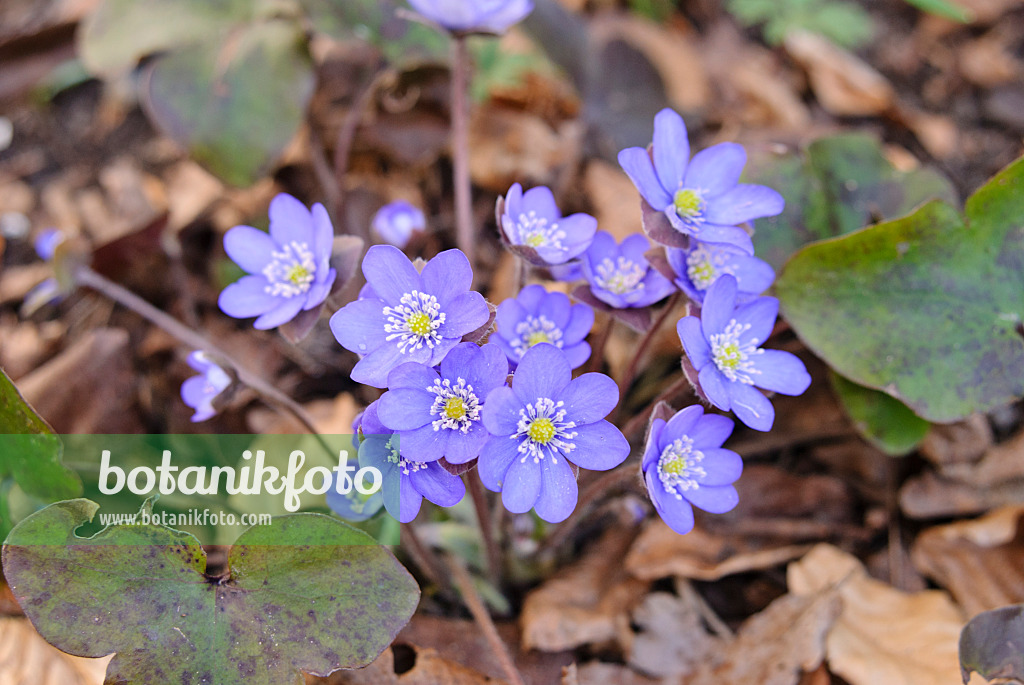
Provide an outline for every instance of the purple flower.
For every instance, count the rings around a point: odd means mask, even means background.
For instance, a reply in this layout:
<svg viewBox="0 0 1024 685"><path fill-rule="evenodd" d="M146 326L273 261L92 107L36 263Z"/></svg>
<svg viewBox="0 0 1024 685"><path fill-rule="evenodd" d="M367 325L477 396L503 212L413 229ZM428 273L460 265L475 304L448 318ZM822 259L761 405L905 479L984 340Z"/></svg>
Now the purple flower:
<svg viewBox="0 0 1024 685"><path fill-rule="evenodd" d="M398 433L401 456L409 460L419 462L433 462L443 457L452 464L466 463L478 456L489 435L481 420L481 414L487 394L493 389L504 386L508 372L508 363L498 346L489 344L482 346L467 342L455 346L440 363L439 372L424 364L414 363L402 364L390 373L388 379L389 390L377 401L378 418L389 430Z"/></svg>
<svg viewBox="0 0 1024 685"><path fill-rule="evenodd" d="M399 200L385 205L375 215L372 222L373 229L388 243L400 248L404 248L414 232L422 232L426 226L425 216L420 209L407 202Z"/></svg>
<svg viewBox="0 0 1024 685"><path fill-rule="evenodd" d="M359 492L355 487L351 487L347 493L342 494L337 491L338 476L336 472L330 488L326 494L326 502L329 508L342 518L351 521L358 522L367 520L373 517L384 505L383 490L378 490L371 495L365 495Z"/></svg>
<svg viewBox="0 0 1024 685"><path fill-rule="evenodd" d="M585 340L594 323L594 311L586 304L571 304L566 294L555 292L549 293L541 285L529 285L521 290L517 297L505 300L498 306L496 317L497 330L488 339L500 347L514 369L528 349L540 343L549 343L563 350L572 368L579 368L590 358L591 348Z"/></svg>
<svg viewBox="0 0 1024 685"><path fill-rule="evenodd" d="M738 453L720 447L731 433L734 425L730 419L716 415L705 415L701 406L690 406L679 412L666 423L663 419L656 419L652 422L642 462L642 469L648 492L660 516L671 529L680 534L687 534L694 526L693 506L712 513L724 513L734 508L739 500L733 484L739 477L744 466Z"/></svg>
<svg viewBox="0 0 1024 685"><path fill-rule="evenodd" d="M409 4L422 15L440 25L454 32L468 32L503 33L510 27L525 18L533 9L533 0L409 0Z"/></svg>
<svg viewBox="0 0 1024 685"><path fill-rule="evenodd" d="M300 311L313 309L322 303L329 293L337 274L329 265L334 236L333 228L325 208L320 204L314 204L311 212L293 196L282 193L274 198L269 207L270 225L269 234L249 226L235 226L224 235L224 247L229 257L249 274L224 289L219 297L219 306L227 315L237 318L258 317L254 324L257 329L270 329L291 321Z"/></svg>
<svg viewBox="0 0 1024 685"><path fill-rule="evenodd" d="M45 261L51 261L54 257L57 247L66 239L62 231L52 228L41 231L34 241L34 247L38 256Z"/></svg>
<svg viewBox="0 0 1024 685"><path fill-rule="evenodd" d="M772 403L755 387L788 395L800 395L810 386L811 378L802 362L793 354L778 350L766 350L758 347L771 333L777 316L779 301L772 297L760 297L736 309L737 283L733 276L727 274L720 277L709 289L705 297L700 319L688 315L677 323L677 331L689 360L697 371L700 386L710 403L725 411L731 410L746 426L763 431L770 430L775 418Z"/></svg>
<svg viewBox="0 0 1024 685"><path fill-rule="evenodd" d="M784 209L784 200L777 192L765 186L737 184L746 160L745 148L735 143L721 143L699 152L690 160L687 133L682 117L670 109L664 109L655 116L652 153L639 147L622 150L618 156L619 163L632 180L648 204L656 210L664 212L675 230L706 242L732 243L752 255L753 248L749 235L736 225L758 218L778 215Z"/></svg>
<svg viewBox="0 0 1024 685"><path fill-rule="evenodd" d="M661 300L676 290L675 286L655 269L651 267L644 255L650 248L650 243L645 236L638 234L630 235L618 246L610 233L600 231L595 235L593 243L583 258L583 272L595 297L615 308L637 308L651 305Z"/></svg>
<svg viewBox="0 0 1024 685"><path fill-rule="evenodd" d="M332 332L343 347L362 356L350 375L354 381L380 388L387 387L388 374L402 363L410 361L435 367L464 335L484 325L491 315L484 299L479 293L470 291L472 272L468 259L460 250L450 250L440 253L428 262L420 274L400 249L387 245L374 245L368 250L361 266L369 287L360 292L361 297L335 313L330 320Z"/></svg>
<svg viewBox="0 0 1024 685"><path fill-rule="evenodd" d="M708 288L724 273L736 277L738 287L737 302L743 305L769 288L776 277L772 268L768 263L746 253L732 245L721 243L708 243L692 240L689 249L671 248L666 249L667 261L679 277L674 282L693 302L702 303Z"/></svg>
<svg viewBox="0 0 1024 685"><path fill-rule="evenodd" d="M597 219L581 212L564 218L556 204L551 190L543 186L535 187L524 193L520 184L516 183L509 190L504 201L504 210L500 218L501 227L510 245L532 248L541 261L550 265L560 265L582 254L589 247L597 229Z"/></svg>
<svg viewBox="0 0 1024 685"><path fill-rule="evenodd" d="M563 352L550 344L540 344L528 350L521 360L510 387L502 387L489 392L482 420L492 436L484 446L478 464L480 479L489 490L501 492L504 506L513 513L523 513L533 508L542 519L557 523L567 518L575 507L578 495L576 479L570 463L592 470L608 470L622 463L629 454L629 444L619 430L604 418L618 402L618 387L609 377L598 373L586 373L572 380L570 363Z"/></svg>
<svg viewBox="0 0 1024 685"><path fill-rule="evenodd" d="M448 472L435 461L427 463L408 460L400 456L397 443L400 439L395 436L386 434L366 434L358 449L360 467L373 467L378 469L382 476L381 491L385 508L391 516L403 523L411 522L418 514L424 497L439 506L450 507L460 502L466 492L462 479Z"/></svg>
<svg viewBox="0 0 1024 685"><path fill-rule="evenodd" d="M180 391L183 402L196 411L191 418L191 422L201 422L213 417L217 414L217 410L213 405L214 400L231 385L232 381L228 373L213 361L204 351L194 351L187 357L187 363L201 374L184 380Z"/></svg>

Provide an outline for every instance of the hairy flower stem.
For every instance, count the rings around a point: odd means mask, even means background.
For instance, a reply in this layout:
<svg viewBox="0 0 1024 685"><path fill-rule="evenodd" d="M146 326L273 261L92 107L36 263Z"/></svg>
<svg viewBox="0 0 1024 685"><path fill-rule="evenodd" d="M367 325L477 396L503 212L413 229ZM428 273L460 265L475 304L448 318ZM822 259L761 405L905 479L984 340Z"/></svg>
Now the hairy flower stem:
<svg viewBox="0 0 1024 685"><path fill-rule="evenodd" d="M485 547L489 576L495 583L500 584L503 573L502 555L494 536L494 526L487 502L486 494L479 478L474 478L467 475L465 481L476 512L483 542Z"/></svg>
<svg viewBox="0 0 1024 685"><path fill-rule="evenodd" d="M658 317L640 341L632 359L625 372L618 382L620 394L619 415L623 412L627 395L634 380L641 361L647 349L664 323L674 311L680 294L677 290L669 299Z"/></svg>
<svg viewBox="0 0 1024 685"><path fill-rule="evenodd" d="M328 454L333 454L333 450L321 438L310 416L300 405L257 375L243 367L239 362L205 337L133 293L85 266L77 268L74 279L78 284L93 289L113 301L129 309L176 338L187 346L213 354L230 364L240 381L252 389L271 405L290 414L319 441Z"/></svg>
<svg viewBox="0 0 1024 685"><path fill-rule="evenodd" d="M468 139L469 105L467 94L469 85L470 59L465 36L455 35L453 41L451 95L452 150L453 160L453 179L455 198L455 211L457 244L470 261L471 266L475 266L475 257L474 232L472 223L471 184L469 169L469 143Z"/></svg>
<svg viewBox="0 0 1024 685"><path fill-rule="evenodd" d="M460 560L450 555L445 555L455 583L463 597L467 607L483 633L504 671L509 685L524 685L524 682L515 665L505 643L501 638L477 590L469 573Z"/></svg>
<svg viewBox="0 0 1024 685"><path fill-rule="evenodd" d="M642 438L641 431L646 425L655 407L662 401L668 402L687 391L693 392L691 382L684 376L681 377L649 403L645 409L628 421L622 429L623 434L628 437Z"/></svg>

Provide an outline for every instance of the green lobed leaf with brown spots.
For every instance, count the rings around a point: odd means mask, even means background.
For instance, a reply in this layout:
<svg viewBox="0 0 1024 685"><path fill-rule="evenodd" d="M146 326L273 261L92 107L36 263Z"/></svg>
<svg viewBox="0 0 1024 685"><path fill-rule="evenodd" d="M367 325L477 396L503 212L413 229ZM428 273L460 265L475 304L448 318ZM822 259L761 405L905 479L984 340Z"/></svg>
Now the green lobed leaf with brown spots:
<svg viewBox="0 0 1024 685"><path fill-rule="evenodd" d="M831 377L833 389L856 428L867 441L890 456L903 456L916 449L928 432L930 424L914 414L910 408L894 398L882 392L861 386L833 373Z"/></svg>
<svg viewBox="0 0 1024 685"><path fill-rule="evenodd" d="M896 170L884 156L878 139L868 134L857 132L816 139L805 150L779 152L773 149L752 149L744 174L744 181L769 186L781 193L787 202L782 215L755 220L755 253L778 270L794 252L809 242L850 233L878 220L903 216L928 200L941 199L951 203L959 201L951 183L937 171L926 168L905 172Z"/></svg>
<svg viewBox="0 0 1024 685"><path fill-rule="evenodd" d="M935 200L906 218L886 222L843 237L808 245L789 260L775 285L783 314L806 345L839 373L858 384L883 391L896 398L930 421L947 422L1000 406L1024 395L1024 339L1020 332L1024 314L1024 158L1008 167L975 193L966 203L966 217L949 205Z"/></svg>
<svg viewBox="0 0 1024 685"><path fill-rule="evenodd" d="M38 632L51 644L73 655L96 657L116 653L107 670L106 683L149 683L278 685L304 682L300 670L320 676L340 668L360 668L375 659L408 621L417 606L420 589L393 555L369 536L333 518L316 514L299 514L276 517L271 525L251 527L239 537L228 556L228 575L215 578L206 576L206 557L199 542L189 534L156 525L112 525L90 538L76 537L74 530L94 517L99 505L79 498L54 504L19 522L3 547L3 569L11 589Z"/></svg>
<svg viewBox="0 0 1024 685"><path fill-rule="evenodd" d="M971 671L976 672L988 680L1000 678L1019 680L1024 679L1024 605L1017 604L981 613L970 620L961 633L959 644L959 656L964 684L969 683Z"/></svg>

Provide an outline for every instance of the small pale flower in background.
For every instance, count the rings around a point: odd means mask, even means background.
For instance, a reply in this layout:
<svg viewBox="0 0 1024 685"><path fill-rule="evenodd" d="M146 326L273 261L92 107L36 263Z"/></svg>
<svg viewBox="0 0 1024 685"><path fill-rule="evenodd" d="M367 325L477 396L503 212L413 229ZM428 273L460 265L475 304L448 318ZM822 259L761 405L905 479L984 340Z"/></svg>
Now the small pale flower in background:
<svg viewBox="0 0 1024 685"><path fill-rule="evenodd" d="M588 214L578 213L563 217L549 188L542 186L535 187L524 193L520 184L516 183L509 190L504 199L500 221L500 226L505 238L518 254L525 250L533 252L529 256L531 262L540 265L561 265L579 256L588 249L597 229L597 220Z"/></svg>
<svg viewBox="0 0 1024 685"><path fill-rule="evenodd" d="M202 422L216 415L217 411L213 405L214 400L231 385L232 381L228 373L216 363L203 351L194 351L187 357L187 363L200 374L186 379L181 386L181 396L184 403L196 411L190 419L194 422Z"/></svg>
<svg viewBox="0 0 1024 685"><path fill-rule="evenodd" d="M749 235L739 225L757 218L775 216L782 212L785 202L780 194L766 186L739 184L739 178L746 161L746 152L741 145L734 143L721 143L699 152L690 159L690 148L685 125L681 117L671 109L664 109L655 116L652 151L637 147L622 150L618 156L619 163L652 209L665 213L674 231L706 242L734 244L749 254L753 254L753 246Z"/></svg>
<svg viewBox="0 0 1024 685"><path fill-rule="evenodd" d="M350 375L354 381L379 388L386 388L390 372L403 363L414 362L431 366L437 366L448 352L460 342L463 336L483 326L491 315L483 296L470 290L473 275L468 259L460 250L446 250L428 261L420 273L398 248L388 245L375 245L368 250L361 266L367 283L357 299L331 316L330 327L336 338L343 347L361 356Z"/></svg>
<svg viewBox="0 0 1024 685"><path fill-rule="evenodd" d="M712 513L724 513L733 509L738 501L737 491L732 485L740 476L743 466L742 460L738 454L721 446L731 433L734 425L730 419L716 415L705 415L701 406L690 406L677 413L668 421L658 418L652 422L641 466L648 492L660 516L671 529L680 534L687 534L694 526L693 506Z"/></svg>
<svg viewBox="0 0 1024 685"><path fill-rule="evenodd" d="M383 206L376 214L372 222L372 228L378 235L388 243L400 248L405 248L414 232L422 232L426 227L426 222L424 214L420 209L405 201L399 200Z"/></svg>
<svg viewBox="0 0 1024 685"><path fill-rule="evenodd" d="M542 343L549 343L561 348L573 369L583 365L590 358L591 350L586 338L594 324L594 310L586 304L572 304L566 294L555 292L548 293L542 285L528 285L514 298L507 299L498 306L495 320L497 327L488 340L499 346L514 369L527 351L535 345Z"/></svg>
<svg viewBox="0 0 1024 685"><path fill-rule="evenodd" d="M38 256L45 261L51 261L54 257L58 246L65 241L65 235L57 229L50 228L42 231L38 234L34 242L34 247Z"/></svg>
<svg viewBox="0 0 1024 685"><path fill-rule="evenodd" d="M687 356L698 373L698 382L710 403L722 410L731 411L747 426L760 431L770 430L774 420L774 406L757 388L789 395L801 395L812 381L803 363L793 354L779 350L762 349L760 345L771 335L777 316L779 301L772 297L760 297L737 308L737 282L733 276L727 274L720 277L709 289L705 297L700 319L690 315L679 320L677 330Z"/></svg>
<svg viewBox="0 0 1024 685"><path fill-rule="evenodd" d="M224 235L224 247L229 257L249 274L222 290L218 303L223 313L236 318L258 317L253 326L258 329L269 329L285 324L301 312L321 305L328 295L336 277L336 271L329 265L334 239L333 228L325 208L319 202L309 210L294 197L283 193L274 198L269 207L270 234L249 226L235 226Z"/></svg>
<svg viewBox="0 0 1024 685"><path fill-rule="evenodd" d="M702 303L708 288L723 274L731 275L737 279L737 303L742 304L758 296L770 287L775 277L774 271L769 264L732 245L721 243L708 243L692 240L689 249L671 248L666 249L667 261L678 276L674 282L693 302Z"/></svg>
<svg viewBox="0 0 1024 685"><path fill-rule="evenodd" d="M619 246L610 233L600 231L595 235L593 243L584 256L582 264L584 274L594 296L612 307L620 309L646 307L663 299L677 289L672 283L649 264L644 255L650 248L650 243L644 235L636 234L627 237Z"/></svg>
<svg viewBox="0 0 1024 685"><path fill-rule="evenodd" d="M409 0L409 4L420 14L450 31L464 33L503 33L509 28L523 19L533 10L533 0Z"/></svg>

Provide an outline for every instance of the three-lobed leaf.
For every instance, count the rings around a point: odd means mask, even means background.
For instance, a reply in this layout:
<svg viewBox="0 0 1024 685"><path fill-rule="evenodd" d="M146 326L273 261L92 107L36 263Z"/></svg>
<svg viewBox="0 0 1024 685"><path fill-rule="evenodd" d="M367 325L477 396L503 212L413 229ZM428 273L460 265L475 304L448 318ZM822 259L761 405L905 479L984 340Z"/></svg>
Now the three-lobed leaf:
<svg viewBox="0 0 1024 685"><path fill-rule="evenodd" d="M321 676L340 668L358 668L373 661L405 625L418 604L419 590L414 580L385 547L378 546L371 537L335 519L313 513L276 517L271 525L250 528L239 537L228 556L230 574L224 578L206 577L206 557L198 541L188 534L155 525L114 525L89 538L78 538L73 531L94 516L99 505L80 498L54 504L23 520L11 533L3 550L3 568L11 589L35 627L48 642L71 654L95 657L116 653L107 670L107 683L203 683L263 685L303 682L300 670Z"/></svg>
<svg viewBox="0 0 1024 685"><path fill-rule="evenodd" d="M931 421L947 422L1000 406L1024 395L1024 339L1019 332L1024 316L1024 160L1017 161L976 192L966 203L966 218L950 205L933 201L909 216L805 247L789 261L775 285L783 314L806 345L842 375L859 384L886 392L911 407L918 415Z"/></svg>

